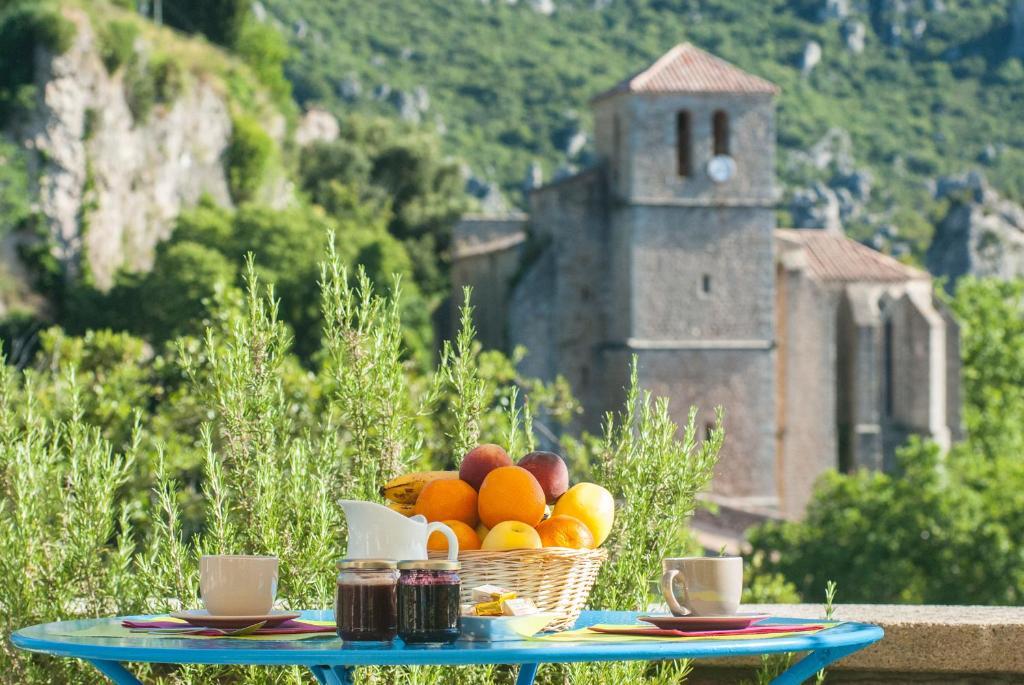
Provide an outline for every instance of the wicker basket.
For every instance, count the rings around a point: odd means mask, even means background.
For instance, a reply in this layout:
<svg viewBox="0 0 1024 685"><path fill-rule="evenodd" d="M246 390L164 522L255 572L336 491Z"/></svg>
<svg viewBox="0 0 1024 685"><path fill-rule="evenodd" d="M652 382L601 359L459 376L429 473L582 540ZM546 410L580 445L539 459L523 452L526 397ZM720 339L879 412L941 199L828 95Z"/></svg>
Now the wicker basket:
<svg viewBox="0 0 1024 685"><path fill-rule="evenodd" d="M565 548L545 548L502 551L465 551L460 553L462 590L462 603L471 603L470 594L472 588L487 584L496 585L533 600L541 611L558 614L558 618L548 625L548 629L560 630L571 628L584 608L601 566L607 557L606 549L580 550ZM445 558L444 552L430 552L431 558Z"/></svg>

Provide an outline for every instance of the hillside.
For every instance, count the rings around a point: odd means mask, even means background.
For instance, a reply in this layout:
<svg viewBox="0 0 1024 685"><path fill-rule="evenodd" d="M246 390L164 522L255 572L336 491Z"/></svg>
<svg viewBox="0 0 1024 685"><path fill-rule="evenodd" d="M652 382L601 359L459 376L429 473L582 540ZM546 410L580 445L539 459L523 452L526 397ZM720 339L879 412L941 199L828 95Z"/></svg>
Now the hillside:
<svg viewBox="0 0 1024 685"><path fill-rule="evenodd" d="M646 64L678 41L688 40L780 85L779 172L787 194L779 214L782 223L810 226L838 213L852 236L912 251L920 259L937 216L945 207L930 192L938 177L979 168L998 191L1017 202L1024 198L1024 130L1010 113L1024 111L1024 3L977 0L568 0L385 0L369 3L346 0L263 0L255 14L284 31L295 48L287 70L299 102L320 101L339 112L366 111L396 115L442 133L448 151L468 161L470 188L492 209L501 208L487 184L497 183L509 204L520 203L523 180L536 175L535 163L546 179L586 164L590 153L588 98Z"/></svg>
<svg viewBox="0 0 1024 685"><path fill-rule="evenodd" d="M9 207L15 194L23 196L20 211L4 211L2 270L15 278L2 279L6 297L0 299L0 312L19 299L13 292L31 283L51 297L57 283L70 278L108 288L119 270L135 271L151 267L157 244L169 236L176 216L206 196L225 206L253 196L273 206L288 202L289 191L281 169L284 136L295 109L293 103L275 104L250 69L238 59L198 39L153 25L130 11L108 3L67 0L61 3L11 3L0 15L4 43L0 63L8 66L0 88L0 145L15 165L6 172L11 182L0 184L3 206ZM258 168L242 169L236 151L256 147L263 151Z"/></svg>

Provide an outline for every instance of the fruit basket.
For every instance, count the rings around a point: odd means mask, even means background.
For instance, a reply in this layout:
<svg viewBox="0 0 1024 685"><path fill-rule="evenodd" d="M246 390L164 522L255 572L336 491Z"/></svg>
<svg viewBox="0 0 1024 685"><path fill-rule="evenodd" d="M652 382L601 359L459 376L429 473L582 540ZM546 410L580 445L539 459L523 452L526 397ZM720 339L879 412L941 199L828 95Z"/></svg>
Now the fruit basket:
<svg viewBox="0 0 1024 685"><path fill-rule="evenodd" d="M462 591L462 603L471 604L470 592L472 588L484 585L495 585L532 599L540 611L557 614L558 618L549 624L547 630L564 630L573 626L584 608L601 566L608 556L605 549L575 549L554 547L497 551L472 550L460 552ZM431 558L445 558L445 552L430 552Z"/></svg>

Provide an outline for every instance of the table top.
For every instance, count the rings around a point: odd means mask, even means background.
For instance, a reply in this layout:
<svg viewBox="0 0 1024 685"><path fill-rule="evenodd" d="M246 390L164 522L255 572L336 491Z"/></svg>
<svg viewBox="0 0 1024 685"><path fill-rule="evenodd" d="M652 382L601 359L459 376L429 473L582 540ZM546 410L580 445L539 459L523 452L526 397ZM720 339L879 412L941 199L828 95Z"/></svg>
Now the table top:
<svg viewBox="0 0 1024 685"><path fill-rule="evenodd" d="M115 638L66 636L59 633L86 628L109 619L91 619L38 625L16 631L10 639L20 649L67 657L126 662L258 665L346 665L450 665L572 662L729 656L817 650L824 648L866 646L882 638L883 629L869 624L847 623L816 634L765 639L663 642L575 642L515 641L491 643L462 641L446 646L405 645L398 640L390 646L361 647L342 643L337 637L290 641L255 641L224 639L195 640L161 637ZM640 614L635 612L583 611L577 628L603 623L633 623ZM304 619L333 620L333 611L302 611ZM773 622L814 623L808 620L773 618Z"/></svg>

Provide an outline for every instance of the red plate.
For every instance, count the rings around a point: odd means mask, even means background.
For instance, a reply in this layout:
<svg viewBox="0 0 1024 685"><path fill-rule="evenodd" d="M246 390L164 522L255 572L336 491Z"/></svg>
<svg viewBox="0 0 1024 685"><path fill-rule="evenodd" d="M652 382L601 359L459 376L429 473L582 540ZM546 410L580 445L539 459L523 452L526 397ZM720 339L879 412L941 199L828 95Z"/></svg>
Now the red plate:
<svg viewBox="0 0 1024 685"><path fill-rule="evenodd" d="M265 615L241 616L217 616L209 614L206 610L175 611L170 614L173 618L181 619L192 625L200 627L227 629L239 629L248 627L261 622L266 622L261 628L273 628L289 620L300 617L299 612L290 612L277 610Z"/></svg>
<svg viewBox="0 0 1024 685"><path fill-rule="evenodd" d="M643 616L638 620L650 623L661 629L691 631L739 630L746 628L759 621L769 618L770 614L756 613L739 613L734 615L720 616L700 616L690 615L678 617L669 615L665 616Z"/></svg>

